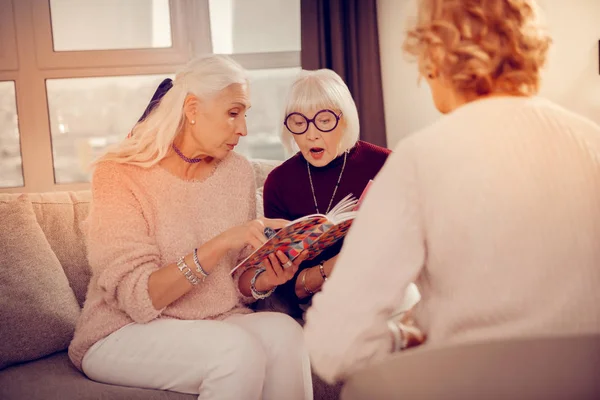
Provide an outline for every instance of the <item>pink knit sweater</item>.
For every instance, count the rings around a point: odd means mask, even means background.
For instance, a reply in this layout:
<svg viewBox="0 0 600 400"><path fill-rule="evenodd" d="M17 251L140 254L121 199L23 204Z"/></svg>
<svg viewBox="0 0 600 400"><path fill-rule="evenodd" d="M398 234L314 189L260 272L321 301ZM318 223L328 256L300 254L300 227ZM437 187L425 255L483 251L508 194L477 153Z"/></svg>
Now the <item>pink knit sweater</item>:
<svg viewBox="0 0 600 400"><path fill-rule="evenodd" d="M87 350L96 342L129 323L146 323L157 318L196 319L220 319L235 313L250 313L243 303L250 301L239 292L236 280L228 273L242 255L237 252L228 252L205 281L164 309L156 310L153 306L147 290L148 277L154 271L168 264L226 230L255 218L255 185L252 167L246 159L232 152L218 166L212 175L204 181L184 181L157 165L149 169L114 163L103 163L96 168L92 182L93 203L87 222L87 241L89 262L93 272L83 310L69 349L69 356L76 367L80 369L82 360Z"/></svg>

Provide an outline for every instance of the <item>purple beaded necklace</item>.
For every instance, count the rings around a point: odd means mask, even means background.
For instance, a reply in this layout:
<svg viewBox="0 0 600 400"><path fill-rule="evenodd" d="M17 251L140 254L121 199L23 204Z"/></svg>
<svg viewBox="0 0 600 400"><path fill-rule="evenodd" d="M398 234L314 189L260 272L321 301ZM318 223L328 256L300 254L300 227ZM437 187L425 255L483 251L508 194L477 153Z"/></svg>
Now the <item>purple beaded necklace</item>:
<svg viewBox="0 0 600 400"><path fill-rule="evenodd" d="M172 147L178 156L186 162L192 164L202 161L202 158L189 158L184 155L173 143L172 146Z"/></svg>

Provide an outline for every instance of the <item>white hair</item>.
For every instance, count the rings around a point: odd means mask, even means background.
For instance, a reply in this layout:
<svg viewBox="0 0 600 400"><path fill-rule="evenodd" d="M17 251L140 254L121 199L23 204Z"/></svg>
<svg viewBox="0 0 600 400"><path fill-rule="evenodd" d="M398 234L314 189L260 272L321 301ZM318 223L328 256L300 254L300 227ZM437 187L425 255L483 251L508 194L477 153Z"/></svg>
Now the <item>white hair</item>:
<svg viewBox="0 0 600 400"><path fill-rule="evenodd" d="M347 86L338 74L329 69L320 69L318 70L302 70L293 83L288 94L282 122L281 140L288 153L295 153L298 149L292 134L283 124L287 115L292 112L297 112L305 114L323 109L329 109L341 112L345 127L337 152L338 156L355 145L359 138L360 129L357 108L352 96Z"/></svg>
<svg viewBox="0 0 600 400"><path fill-rule="evenodd" d="M184 102L187 96L191 94L203 100L209 100L217 94L232 84L248 84L247 72L237 63L227 56L223 55L209 55L199 57L192 60L175 75L172 88L166 92L155 108L141 121L135 125L129 137L101 157L95 162L110 161L132 164L145 167L149 167L156 164L165 157L177 135L183 127L184 119Z"/></svg>

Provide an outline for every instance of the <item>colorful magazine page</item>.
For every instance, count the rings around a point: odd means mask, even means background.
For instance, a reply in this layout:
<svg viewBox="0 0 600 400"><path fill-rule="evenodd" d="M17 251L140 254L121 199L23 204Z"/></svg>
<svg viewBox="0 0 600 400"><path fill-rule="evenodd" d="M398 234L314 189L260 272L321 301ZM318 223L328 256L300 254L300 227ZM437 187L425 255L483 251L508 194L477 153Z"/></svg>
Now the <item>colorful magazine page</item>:
<svg viewBox="0 0 600 400"><path fill-rule="evenodd" d="M346 235L352 224L354 220L347 220L337 225L334 225L316 240L309 248L309 253L306 259L310 260L314 258L327 248L331 246L341 239Z"/></svg>
<svg viewBox="0 0 600 400"><path fill-rule="evenodd" d="M306 248L315 240L313 239L322 235L324 229L330 226L325 216L314 216L308 219L304 218L296 221L289 225L283 228L274 236L235 267L231 272L232 273L243 265L247 268L252 267L259 267L262 261L270 254L280 249L292 261Z"/></svg>
<svg viewBox="0 0 600 400"><path fill-rule="evenodd" d="M355 207L358 200L351 195L347 195L327 215L315 214L306 216L293 221L274 235L264 244L231 270L232 275L239 267L249 268L259 267L266 257L277 250L281 250L292 261L299 256L302 251L310 249L315 251L315 255L344 236L356 214ZM323 235L332 229L330 235ZM338 228L332 230L333 226Z"/></svg>
<svg viewBox="0 0 600 400"><path fill-rule="evenodd" d="M352 210L352 214L348 214L351 218L345 219L326 232L316 241L309 247L309 254L306 259L309 260L314 258L327 248L331 246L347 234L352 224L360 206L366 196L367 192L372 184L374 180L369 180L356 204Z"/></svg>

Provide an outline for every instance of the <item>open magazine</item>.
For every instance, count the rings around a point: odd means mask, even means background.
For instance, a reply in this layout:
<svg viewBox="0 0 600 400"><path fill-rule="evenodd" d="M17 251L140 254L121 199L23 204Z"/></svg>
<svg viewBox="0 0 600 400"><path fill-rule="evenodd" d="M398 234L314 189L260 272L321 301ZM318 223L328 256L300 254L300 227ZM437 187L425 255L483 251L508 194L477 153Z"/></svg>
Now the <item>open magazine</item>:
<svg viewBox="0 0 600 400"><path fill-rule="evenodd" d="M280 250L292 261L306 249L309 253L306 260L312 259L346 235L358 211L356 207L359 201L350 194L344 198L327 214L314 214L302 217L291 222L285 227L281 229L266 242L235 267L230 273L234 273L238 268L259 267L263 260L271 253Z"/></svg>
<svg viewBox="0 0 600 400"><path fill-rule="evenodd" d="M291 222L287 226L280 230L233 269L232 274L239 268L259 267L263 260L271 253L280 250L292 261L305 249L309 253L306 260L312 259L346 235L357 213L358 209L373 181L369 180L358 201L351 193L345 197L327 214L314 214L302 217Z"/></svg>

